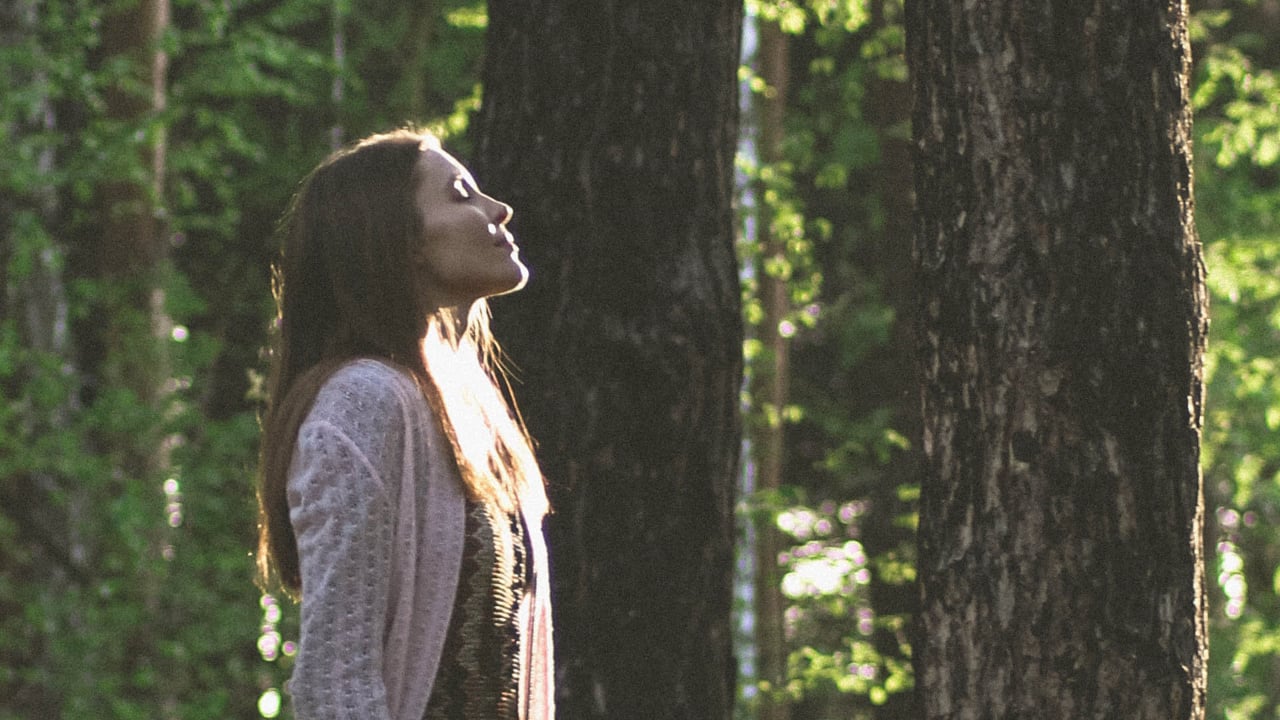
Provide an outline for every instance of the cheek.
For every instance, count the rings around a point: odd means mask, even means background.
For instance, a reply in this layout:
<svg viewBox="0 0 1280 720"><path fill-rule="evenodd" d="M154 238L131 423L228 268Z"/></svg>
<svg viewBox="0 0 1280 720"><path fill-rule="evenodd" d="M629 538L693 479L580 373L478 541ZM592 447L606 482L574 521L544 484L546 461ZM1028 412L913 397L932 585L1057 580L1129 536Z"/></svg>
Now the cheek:
<svg viewBox="0 0 1280 720"><path fill-rule="evenodd" d="M455 277L465 268L465 263L460 261L459 253L452 251L447 243L435 242L424 248L417 270L420 276L437 283L446 282Z"/></svg>
<svg viewBox="0 0 1280 720"><path fill-rule="evenodd" d="M426 295L472 300L485 296L509 292L522 286L527 279L528 271L510 246L497 247L485 223L468 222L450 223L446 221L433 224L425 229L423 243L414 269Z"/></svg>
<svg viewBox="0 0 1280 720"><path fill-rule="evenodd" d="M444 270L454 262L453 258L459 254L459 246L465 244L459 240L458 228L452 224L438 220L425 226L421 234L419 254L421 258L421 265L425 270L438 272Z"/></svg>

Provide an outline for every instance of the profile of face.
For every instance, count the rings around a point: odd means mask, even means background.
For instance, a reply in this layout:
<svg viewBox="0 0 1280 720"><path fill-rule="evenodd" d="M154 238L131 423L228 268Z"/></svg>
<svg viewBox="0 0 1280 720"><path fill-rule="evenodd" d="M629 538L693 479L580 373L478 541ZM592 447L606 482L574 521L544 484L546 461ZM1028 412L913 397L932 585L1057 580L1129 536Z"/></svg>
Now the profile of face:
<svg viewBox="0 0 1280 720"><path fill-rule="evenodd" d="M440 147L424 145L415 169L416 185L415 199L421 222L422 234L414 257L424 305L432 309L467 305L479 299L518 290L527 282L528 270L521 261L513 238L506 226L513 213L510 206L480 192L470 172Z"/></svg>

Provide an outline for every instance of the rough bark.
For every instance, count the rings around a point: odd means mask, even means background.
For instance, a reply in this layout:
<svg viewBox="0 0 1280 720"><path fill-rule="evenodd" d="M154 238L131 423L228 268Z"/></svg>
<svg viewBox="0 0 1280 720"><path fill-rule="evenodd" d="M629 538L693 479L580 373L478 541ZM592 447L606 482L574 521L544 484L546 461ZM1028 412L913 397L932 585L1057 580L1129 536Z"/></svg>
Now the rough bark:
<svg viewBox="0 0 1280 720"><path fill-rule="evenodd" d="M479 182L516 208L513 227L533 272L528 289L495 307L496 329L521 372L517 393L549 481L555 512L549 521L556 609L559 713L561 718L730 718L736 673L731 647L733 502L740 432L738 415L742 335L737 267L733 251L732 179L737 123L737 71L741 25L741 4L730 0L629 3L516 2L491 1L483 106L473 125Z"/></svg>
<svg viewBox="0 0 1280 720"><path fill-rule="evenodd" d="M919 537L922 604L915 667L927 718L1203 718L1206 627L1201 535L1203 503L1198 465L1202 402L1202 356L1206 329L1202 258L1192 219L1186 3L995 2L978 4L916 0L907 2L908 57L913 73L917 216L914 247L920 292L925 469Z"/></svg>

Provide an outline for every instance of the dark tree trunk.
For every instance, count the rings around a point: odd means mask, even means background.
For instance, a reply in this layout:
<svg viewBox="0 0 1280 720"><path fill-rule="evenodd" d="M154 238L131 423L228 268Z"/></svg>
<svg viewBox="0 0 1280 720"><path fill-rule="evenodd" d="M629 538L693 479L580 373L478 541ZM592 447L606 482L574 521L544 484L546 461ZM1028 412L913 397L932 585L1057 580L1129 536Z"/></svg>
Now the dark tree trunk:
<svg viewBox="0 0 1280 720"><path fill-rule="evenodd" d="M1198 464L1202 403L1202 357L1206 328L1203 265L1192 219L1186 2L1094 3L1000 1L977 4L916 0L907 2L908 55L913 75L917 210L915 248L920 294L925 469L919 539L922 600L915 664L926 718L1113 718L1163 720L1203 717L1206 647L1201 531L1203 504Z"/></svg>
<svg viewBox="0 0 1280 720"><path fill-rule="evenodd" d="M549 480L555 513L549 520L556 608L559 717L576 719L730 718L736 684L730 620L734 490L740 439L741 327L732 203L741 4L732 0L626 3L491 2L483 107L473 126L479 181L516 208L514 228L533 273L529 288L496 308L497 330L520 370L519 398Z"/></svg>

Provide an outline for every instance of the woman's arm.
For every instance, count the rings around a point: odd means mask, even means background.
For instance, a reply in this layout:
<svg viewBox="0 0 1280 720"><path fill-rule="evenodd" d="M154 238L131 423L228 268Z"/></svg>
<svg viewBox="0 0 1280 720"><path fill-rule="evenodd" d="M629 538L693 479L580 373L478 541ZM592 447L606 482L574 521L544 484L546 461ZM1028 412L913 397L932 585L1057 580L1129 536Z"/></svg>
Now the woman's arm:
<svg viewBox="0 0 1280 720"><path fill-rule="evenodd" d="M297 540L302 576L301 639L290 689L297 720L391 720L382 672L383 639L391 565L393 518L389 489L361 449L341 429L326 421L308 420L300 430L288 484L290 515Z"/></svg>

